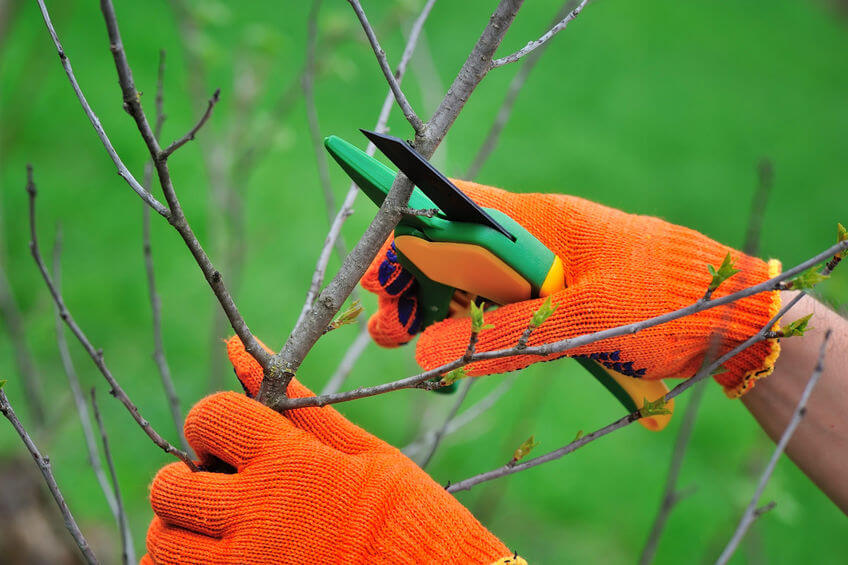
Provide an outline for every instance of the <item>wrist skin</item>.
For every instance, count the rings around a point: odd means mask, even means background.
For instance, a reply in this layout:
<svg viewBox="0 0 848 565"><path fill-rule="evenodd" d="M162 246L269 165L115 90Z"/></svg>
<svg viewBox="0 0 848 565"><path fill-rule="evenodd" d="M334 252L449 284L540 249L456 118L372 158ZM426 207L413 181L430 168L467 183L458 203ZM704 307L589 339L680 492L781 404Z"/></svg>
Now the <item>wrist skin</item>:
<svg viewBox="0 0 848 565"><path fill-rule="evenodd" d="M811 313L810 328L804 335L781 340L781 352L772 375L758 382L756 387L742 397L742 402L766 432L776 443L791 419L803 391L816 365L823 336L828 329L833 330L824 360L824 370L821 378L808 401L805 416L786 447L786 454L842 511L848 514L848 440L848 375L845 370L848 347L848 321L809 296L805 296L782 320L782 326ZM782 303L786 303L797 295L797 291L782 291Z"/></svg>

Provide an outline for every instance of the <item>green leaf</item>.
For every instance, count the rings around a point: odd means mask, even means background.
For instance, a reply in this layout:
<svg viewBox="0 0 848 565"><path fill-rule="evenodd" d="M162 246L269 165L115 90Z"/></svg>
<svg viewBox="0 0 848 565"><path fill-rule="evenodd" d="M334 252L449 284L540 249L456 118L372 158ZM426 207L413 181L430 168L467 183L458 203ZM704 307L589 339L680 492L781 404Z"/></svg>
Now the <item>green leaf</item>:
<svg viewBox="0 0 848 565"><path fill-rule="evenodd" d="M573 441L573 442L576 441L580 440L584 435L584 431L581 429L582 430L578 430Z"/></svg>
<svg viewBox="0 0 848 565"><path fill-rule="evenodd" d="M523 442L515 451L513 455L513 462L516 462L527 456L532 450L534 448L540 444L534 440L534 436L531 435L528 439Z"/></svg>
<svg viewBox="0 0 848 565"><path fill-rule="evenodd" d="M711 292L715 290L725 281L740 271L734 268L733 267L732 259L729 251L717 271L712 265L708 265L707 268L712 276L712 280L708 288Z"/></svg>
<svg viewBox="0 0 848 565"><path fill-rule="evenodd" d="M359 300L355 300L348 308L340 312L329 326L333 329L337 329L343 326L351 324L355 322L357 318L363 311L362 307Z"/></svg>
<svg viewBox="0 0 848 565"><path fill-rule="evenodd" d="M646 398L644 398L642 407L639 411L641 419L642 418L659 415L668 415L673 413L667 408L667 404L663 396L661 396L654 401L650 401Z"/></svg>
<svg viewBox="0 0 848 565"><path fill-rule="evenodd" d="M7 382L7 380L5 379L0 379L0 389L2 389L5 385Z"/></svg>
<svg viewBox="0 0 848 565"><path fill-rule="evenodd" d="M559 306L553 306L551 300L551 296L548 296L544 303L534 312L531 322L531 326L537 327L541 326L556 310Z"/></svg>
<svg viewBox="0 0 848 565"><path fill-rule="evenodd" d="M485 303L482 303L478 306L473 300L470 304L470 312L472 323L472 332L477 333L483 330L495 328L493 324L484 324L484 313Z"/></svg>
<svg viewBox="0 0 848 565"><path fill-rule="evenodd" d="M441 382L442 386L447 386L452 384L459 380L468 377L467 372L465 367L461 367L449 372L442 377Z"/></svg>
<svg viewBox="0 0 848 565"><path fill-rule="evenodd" d="M713 370L710 374L710 376L715 376L720 375L726 373L729 369L723 366L719 366L717 369Z"/></svg>
<svg viewBox="0 0 848 565"><path fill-rule="evenodd" d="M788 286L794 290L808 290L812 288L829 277L829 275L825 275L819 272L816 267L812 267L789 281L789 285Z"/></svg>
<svg viewBox="0 0 848 565"><path fill-rule="evenodd" d="M811 313L788 324L782 331L783 337L788 337L803 336L808 327L808 324L813 314Z"/></svg>
<svg viewBox="0 0 848 565"><path fill-rule="evenodd" d="M837 223L837 241L840 242L848 240L848 231L841 223ZM839 255L843 258L848 257L848 249L841 251Z"/></svg>

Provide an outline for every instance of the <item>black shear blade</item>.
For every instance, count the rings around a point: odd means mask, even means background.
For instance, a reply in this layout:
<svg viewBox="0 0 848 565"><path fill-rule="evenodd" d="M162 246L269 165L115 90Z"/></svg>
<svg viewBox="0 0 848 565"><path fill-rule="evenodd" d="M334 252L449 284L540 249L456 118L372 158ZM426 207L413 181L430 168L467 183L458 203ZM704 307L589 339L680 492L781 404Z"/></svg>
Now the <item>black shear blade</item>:
<svg viewBox="0 0 848 565"><path fill-rule="evenodd" d="M516 238L474 202L405 141L394 136L368 131L361 128L362 133L421 190L438 206L449 220L474 223L487 226L501 233L514 242Z"/></svg>

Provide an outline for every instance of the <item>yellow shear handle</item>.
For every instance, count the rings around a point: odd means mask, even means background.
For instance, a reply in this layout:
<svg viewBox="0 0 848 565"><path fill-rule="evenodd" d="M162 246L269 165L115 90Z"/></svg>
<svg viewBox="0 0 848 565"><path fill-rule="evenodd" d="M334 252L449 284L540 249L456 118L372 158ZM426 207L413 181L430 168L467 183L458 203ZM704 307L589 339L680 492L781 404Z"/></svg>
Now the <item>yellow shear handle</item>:
<svg viewBox="0 0 848 565"><path fill-rule="evenodd" d="M604 368L609 375L633 401L638 409L642 408L646 399L653 402L666 394L670 391L663 380L657 380L641 379L627 376L608 369ZM665 407L670 413L649 416L640 419L639 423L649 430L658 431L663 430L672 418L674 406L674 400L672 399L667 402Z"/></svg>

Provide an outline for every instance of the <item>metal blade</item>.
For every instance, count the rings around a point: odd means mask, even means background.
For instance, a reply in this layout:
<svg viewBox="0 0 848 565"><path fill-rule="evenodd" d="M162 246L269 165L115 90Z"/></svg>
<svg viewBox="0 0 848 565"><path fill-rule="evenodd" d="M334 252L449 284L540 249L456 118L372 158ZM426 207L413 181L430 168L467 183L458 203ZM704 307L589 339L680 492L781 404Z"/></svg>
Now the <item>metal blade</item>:
<svg viewBox="0 0 848 565"><path fill-rule="evenodd" d="M474 223L484 225L496 230L514 242L516 238L489 215L435 168L421 155L405 141L397 137L364 130L359 130L423 192L438 206L449 220Z"/></svg>

